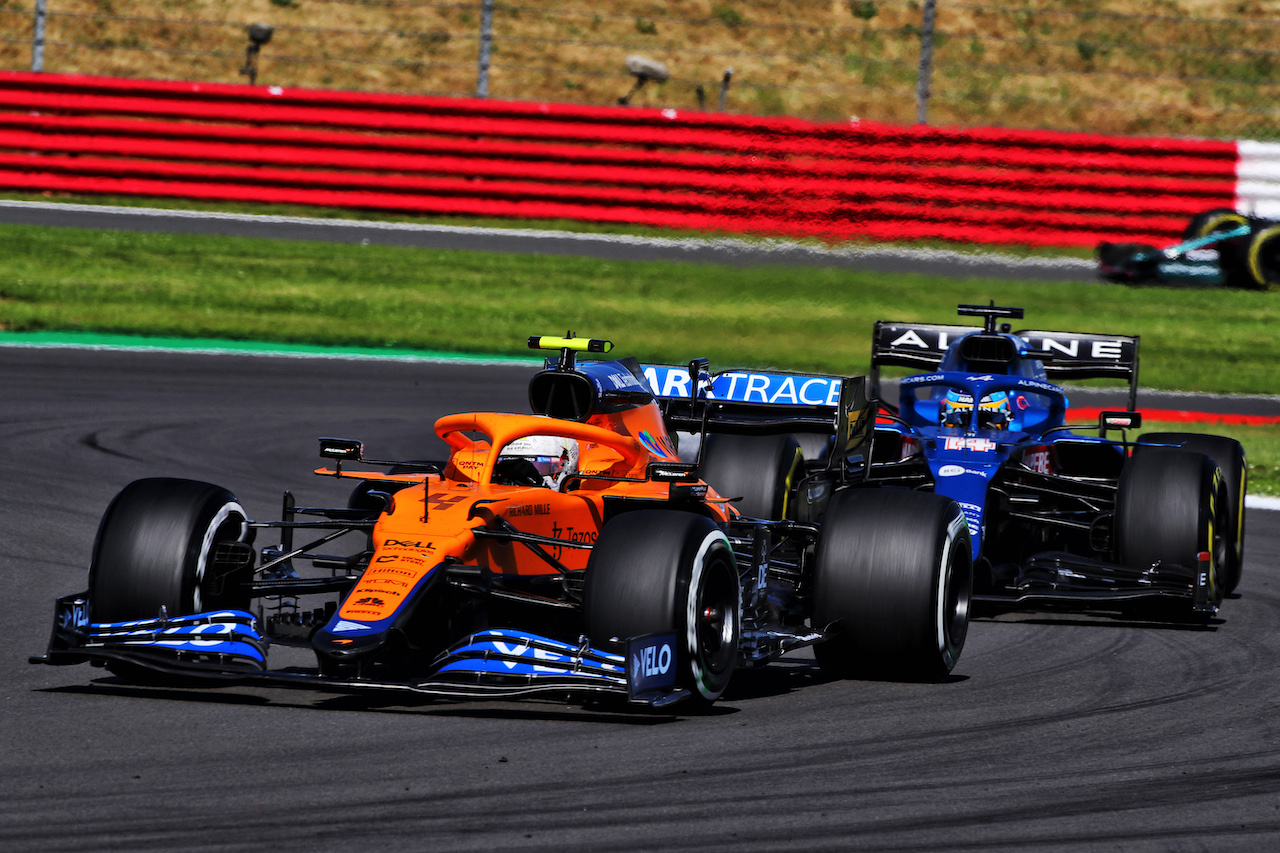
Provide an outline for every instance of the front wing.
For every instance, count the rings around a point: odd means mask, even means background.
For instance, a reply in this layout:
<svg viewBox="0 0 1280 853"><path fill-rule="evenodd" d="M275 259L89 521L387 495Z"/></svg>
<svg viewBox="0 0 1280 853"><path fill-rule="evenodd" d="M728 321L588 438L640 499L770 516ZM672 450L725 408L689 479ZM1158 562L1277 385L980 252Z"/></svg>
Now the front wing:
<svg viewBox="0 0 1280 853"><path fill-rule="evenodd" d="M514 698L546 693L601 693L621 696L636 704L663 707L690 695L675 685L675 666L655 667L652 662L674 660L675 635L663 634L628 639L626 656L511 629L490 629L463 638L435 659L422 679L399 680L321 675L316 670L272 670L267 667L268 640L258 632L255 616L245 611L230 610L116 623L90 623L87 597L80 595L58 599L52 636L46 655L29 659L34 663L60 665L84 663L119 664L195 681L268 683L279 686L391 691L452 698Z"/></svg>
<svg viewBox="0 0 1280 853"><path fill-rule="evenodd" d="M1217 612L1209 563L1210 555L1206 552L1198 555L1198 563L1193 566L1158 564L1145 569L1122 566L1064 553L1046 553L1034 555L1023 565L1015 582L995 592L972 595L975 603L1009 607L1042 603L1055 603L1082 607L1102 603L1119 603L1144 599L1180 599L1189 601L1191 613L1211 616Z"/></svg>

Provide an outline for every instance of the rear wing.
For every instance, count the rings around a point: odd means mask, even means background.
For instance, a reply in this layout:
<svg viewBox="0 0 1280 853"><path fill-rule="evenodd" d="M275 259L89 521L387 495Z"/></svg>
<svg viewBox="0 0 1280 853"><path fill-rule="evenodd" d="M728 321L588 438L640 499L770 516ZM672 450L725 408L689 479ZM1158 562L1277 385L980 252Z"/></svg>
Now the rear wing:
<svg viewBox="0 0 1280 853"><path fill-rule="evenodd" d="M1032 349L1031 355L1041 361L1049 378L1059 380L1098 378L1116 378L1128 380L1129 385L1128 411L1136 411L1137 401L1140 336L1105 335L1032 330L1023 330L1014 333L1027 341Z"/></svg>
<svg viewBox="0 0 1280 853"><path fill-rule="evenodd" d="M871 363L873 371L872 385L878 385L878 368L883 365L910 367L925 370L936 368L941 362L949 346L961 336L982 330L970 325L915 324L897 322L877 321L874 327Z"/></svg>
<svg viewBox="0 0 1280 853"><path fill-rule="evenodd" d="M1024 355L1042 362L1048 378L1056 380L1099 378L1116 378L1129 380L1129 410L1135 410L1137 397L1139 336L1106 335L1035 330L1023 330L1011 333L1027 341L1030 351ZM905 323L878 321L874 329L871 360L870 393L873 398L878 398L880 389L880 367L886 365L930 370L939 367L949 346L964 335L983 332L973 326Z"/></svg>
<svg viewBox="0 0 1280 853"><path fill-rule="evenodd" d="M836 448L831 457L832 463L860 454L869 459L866 444L872 438L875 410L866 397L866 377L846 377L740 370L710 374L706 372L702 361L697 383L691 380L689 366L642 365L641 372L658 401L669 431L753 434L812 433L836 436ZM699 361L692 363L697 372Z"/></svg>

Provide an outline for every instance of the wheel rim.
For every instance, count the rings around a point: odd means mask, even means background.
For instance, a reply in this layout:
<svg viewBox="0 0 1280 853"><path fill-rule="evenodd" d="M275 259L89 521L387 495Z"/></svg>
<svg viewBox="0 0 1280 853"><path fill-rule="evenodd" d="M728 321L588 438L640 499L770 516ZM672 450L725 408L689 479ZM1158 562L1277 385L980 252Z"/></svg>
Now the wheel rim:
<svg viewBox="0 0 1280 853"><path fill-rule="evenodd" d="M709 674L717 676L733 668L737 653L738 589L733 569L726 561L717 557L705 568L697 594L696 624L695 628L696 646L693 652Z"/></svg>

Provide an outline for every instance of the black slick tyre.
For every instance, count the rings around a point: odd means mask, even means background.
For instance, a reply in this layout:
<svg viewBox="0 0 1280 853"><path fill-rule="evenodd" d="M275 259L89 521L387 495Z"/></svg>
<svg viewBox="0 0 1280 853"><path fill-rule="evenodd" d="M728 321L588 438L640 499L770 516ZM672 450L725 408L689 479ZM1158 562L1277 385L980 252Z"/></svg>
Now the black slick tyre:
<svg viewBox="0 0 1280 853"><path fill-rule="evenodd" d="M1228 540L1225 507L1227 501L1221 470L1209 456L1182 449L1159 447L1143 447L1129 459L1120 477L1115 508L1115 537L1118 563L1144 570L1159 563L1182 566L1195 571L1198 566L1197 555L1209 553L1208 575L1206 581L1209 603L1216 607L1221 601L1225 589L1220 574L1227 560ZM1162 608L1175 618L1195 619L1207 617L1191 610L1189 606Z"/></svg>
<svg viewBox="0 0 1280 853"><path fill-rule="evenodd" d="M592 550L586 571L583 604L587 635L597 648L640 635L673 631L677 639L677 686L687 689L694 698L705 703L717 699L726 689L737 660L740 637L739 582L734 557L726 536L711 519L697 514L668 510L640 510L622 514L607 522Z"/></svg>
<svg viewBox="0 0 1280 853"><path fill-rule="evenodd" d="M970 538L966 521L955 501L930 493L891 489L841 491L832 500L824 519L815 557L813 626L831 633L831 638L813 647L821 669L837 677L861 676L916 681L938 680L950 673L959 658L967 633L973 574Z"/></svg>
<svg viewBox="0 0 1280 853"><path fill-rule="evenodd" d="M225 574L215 558L218 543L245 541L246 513L230 492L212 484L188 480L158 478L135 481L124 488L111 502L99 526L89 573L89 602L93 622L114 622L158 617L162 607L169 616L187 615L214 609L248 606L248 598L236 589L238 578Z"/></svg>
<svg viewBox="0 0 1280 853"><path fill-rule="evenodd" d="M1226 558L1220 569L1220 578L1225 594L1230 594L1236 589L1241 578L1244 558L1245 514L1244 502L1247 493L1248 471L1244 448L1239 441L1222 436L1187 433L1147 433L1139 436L1139 441L1175 445L1184 450L1203 454L1211 458L1221 471L1226 500L1225 511L1226 526L1224 532L1228 545Z"/></svg>
<svg viewBox="0 0 1280 853"><path fill-rule="evenodd" d="M746 436L742 435L712 434L707 437L702 450L700 477L725 498L742 498L733 505L746 517L774 520L786 518L791 510L790 502L792 486L803 469L803 455L797 439L791 435Z"/></svg>

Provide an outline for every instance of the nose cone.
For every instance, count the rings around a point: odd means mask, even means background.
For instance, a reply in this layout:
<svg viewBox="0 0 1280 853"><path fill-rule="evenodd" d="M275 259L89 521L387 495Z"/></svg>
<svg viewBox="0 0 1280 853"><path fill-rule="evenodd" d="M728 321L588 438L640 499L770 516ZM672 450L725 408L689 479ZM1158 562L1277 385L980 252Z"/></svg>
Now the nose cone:
<svg viewBox="0 0 1280 853"><path fill-rule="evenodd" d="M326 660L335 663L349 662L375 653L387 643L386 631L377 627L343 618L338 614L326 625L315 632L311 640L312 647L322 662Z"/></svg>

